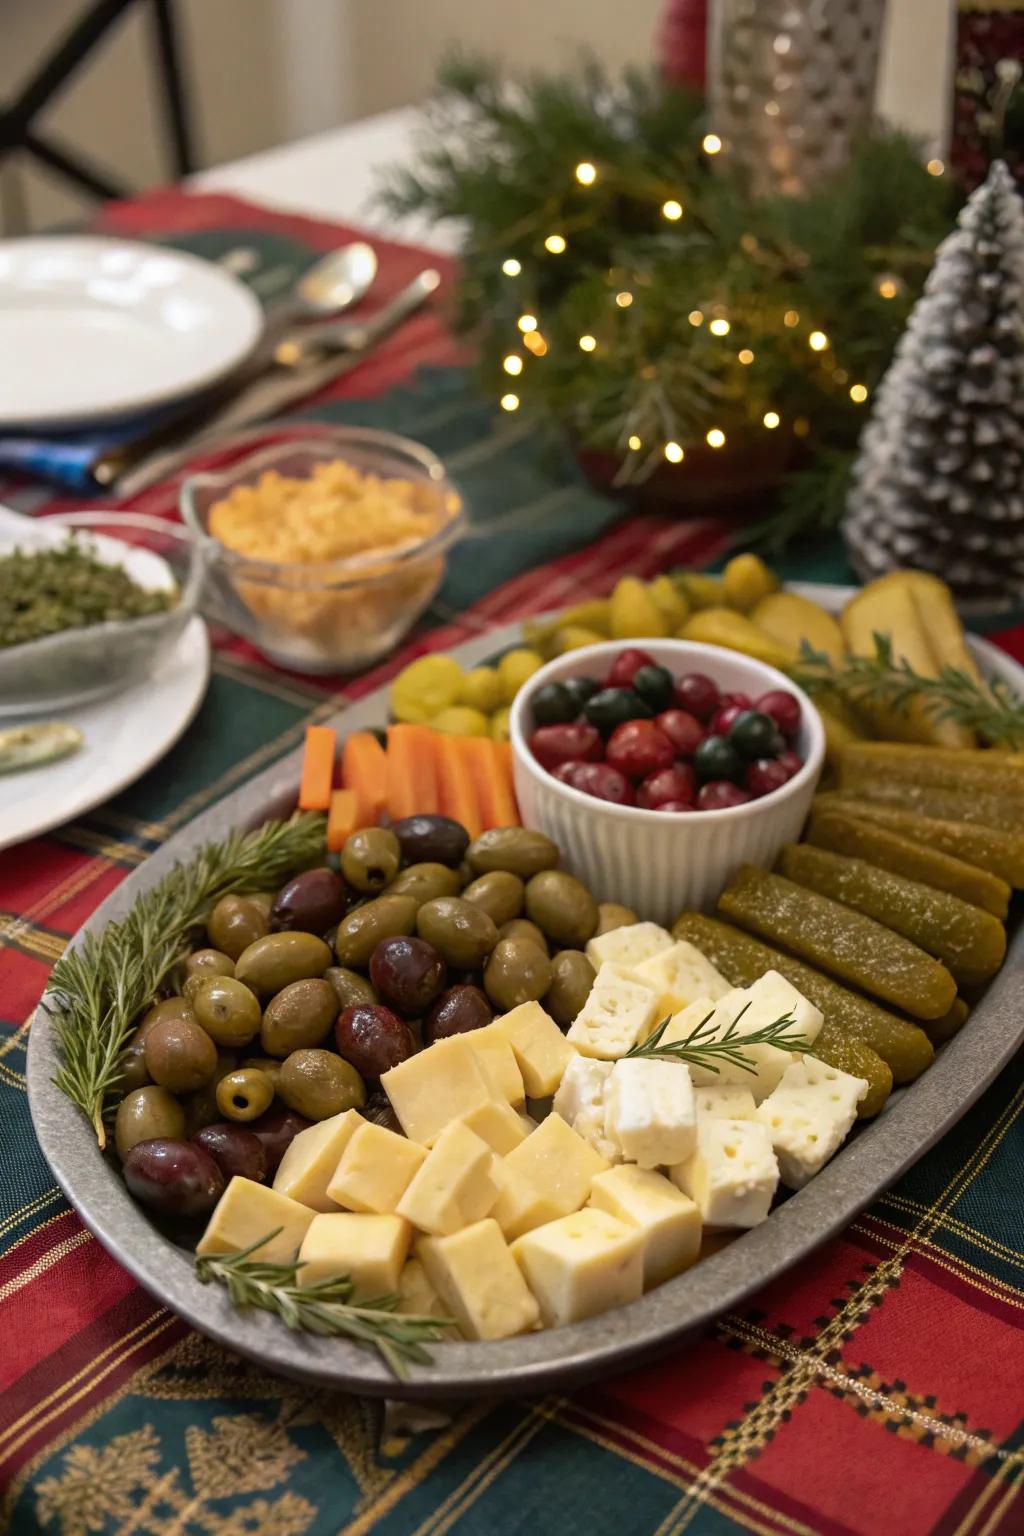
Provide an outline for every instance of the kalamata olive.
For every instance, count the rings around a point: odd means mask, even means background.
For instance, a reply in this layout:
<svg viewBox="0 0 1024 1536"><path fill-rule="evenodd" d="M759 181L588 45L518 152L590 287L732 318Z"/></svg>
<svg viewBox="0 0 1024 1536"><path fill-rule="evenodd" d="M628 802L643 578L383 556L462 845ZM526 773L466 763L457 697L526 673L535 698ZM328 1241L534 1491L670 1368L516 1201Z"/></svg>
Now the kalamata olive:
<svg viewBox="0 0 1024 1536"><path fill-rule="evenodd" d="M383 890L394 878L399 869L402 855L399 841L391 829L368 827L352 833L345 842L341 855L341 872L347 882L353 889L365 894L375 894Z"/></svg>
<svg viewBox="0 0 1024 1536"><path fill-rule="evenodd" d="M280 1095L288 1106L316 1123L349 1109L362 1107L366 1100L365 1086L356 1068L349 1062L324 1048L294 1051L283 1064L279 1080Z"/></svg>
<svg viewBox="0 0 1024 1536"><path fill-rule="evenodd" d="M632 909L627 906L617 903L601 903L598 908L598 924L595 937L624 926L628 926L637 923L639 919L638 914Z"/></svg>
<svg viewBox="0 0 1024 1536"><path fill-rule="evenodd" d="M400 871L387 890L389 895L402 895L414 898L418 906L440 897L456 895L461 888L460 878L456 870L438 862L413 864Z"/></svg>
<svg viewBox="0 0 1024 1536"><path fill-rule="evenodd" d="M163 1214L187 1218L206 1216L217 1202L225 1187L225 1179L213 1157L201 1147L178 1138L156 1138L137 1143L128 1153L123 1166L126 1185L134 1198L147 1207Z"/></svg>
<svg viewBox="0 0 1024 1536"><path fill-rule="evenodd" d="M743 787L756 799L775 791L788 781L790 776L785 766L776 759L757 759L748 763L744 775Z"/></svg>
<svg viewBox="0 0 1024 1536"><path fill-rule="evenodd" d="M386 1071L412 1056L416 1050L415 1039L408 1025L386 1006L362 1004L353 1006L343 1011L335 1025L335 1038L338 1052L365 1080L376 1080Z"/></svg>
<svg viewBox="0 0 1024 1536"><path fill-rule="evenodd" d="M731 808L746 803L752 798L750 793L729 780L711 780L703 785L697 797L696 806L698 810L718 810Z"/></svg>
<svg viewBox="0 0 1024 1536"><path fill-rule="evenodd" d="M776 761L786 770L787 778L791 778L801 771L804 765L803 760L796 751L789 749L779 755Z"/></svg>
<svg viewBox="0 0 1024 1536"><path fill-rule="evenodd" d="M461 824L449 817L438 815L416 815L400 819L392 824L391 830L399 841L403 862L410 864L429 862L457 868L464 856L469 842L469 834Z"/></svg>
<svg viewBox="0 0 1024 1536"><path fill-rule="evenodd" d="M524 882L519 876L504 870L494 870L479 876L462 891L462 899L479 907L489 915L497 927L519 916L523 909L525 890Z"/></svg>
<svg viewBox="0 0 1024 1536"><path fill-rule="evenodd" d="M544 1008L561 1028L566 1029L573 1023L587 999L595 979L595 969L581 951L566 949L557 954L551 962L551 982L543 1001Z"/></svg>
<svg viewBox="0 0 1024 1536"><path fill-rule="evenodd" d="M269 1056L283 1059L296 1049L318 1046L328 1035L339 1011L338 999L330 982L322 978L306 978L292 983L281 990L265 1007L261 1028L261 1041L263 1049Z"/></svg>
<svg viewBox="0 0 1024 1536"><path fill-rule="evenodd" d="M399 935L382 939L375 949L370 961L370 976L382 1003L410 1018L419 1017L436 999L445 986L447 973L445 963L436 949L425 940L411 936Z"/></svg>
<svg viewBox="0 0 1024 1536"><path fill-rule="evenodd" d="M558 845L543 833L518 827L488 829L474 840L467 852L468 863L478 875L497 870L507 871L525 880L544 870L557 867L560 857Z"/></svg>
<svg viewBox="0 0 1024 1536"><path fill-rule="evenodd" d="M269 932L268 914L258 902L248 897L229 895L220 899L214 907L207 922L207 932L211 945L235 961L247 947Z"/></svg>
<svg viewBox="0 0 1024 1536"><path fill-rule="evenodd" d="M185 1131L185 1113L179 1102L165 1089L154 1084L128 1092L119 1104L115 1121L115 1141L118 1153L123 1161L134 1146L143 1141L159 1138L181 1139Z"/></svg>
<svg viewBox="0 0 1024 1536"><path fill-rule="evenodd" d="M182 967L183 978L182 992L186 999L191 1001L195 989L202 981L212 976L234 976L234 961L227 955L218 950L206 947L198 950L186 957Z"/></svg>
<svg viewBox="0 0 1024 1536"><path fill-rule="evenodd" d="M607 763L578 763L572 765L573 773L563 781L584 793L613 804L630 805L635 804L635 792L630 782L622 772Z"/></svg>
<svg viewBox="0 0 1024 1536"><path fill-rule="evenodd" d="M484 972L484 984L488 997L503 1012L508 1012L526 1002L535 1001L543 997L551 982L552 972L551 963L547 956L529 941L508 939L499 941L487 961Z"/></svg>
<svg viewBox="0 0 1024 1536"><path fill-rule="evenodd" d="M184 1018L168 1018L156 1023L147 1033L144 1050L146 1067L154 1082L176 1093L185 1093L200 1088L212 1078L217 1066L217 1052L213 1040L195 1021Z"/></svg>
<svg viewBox="0 0 1024 1536"><path fill-rule="evenodd" d="M351 969L341 966L331 966L325 973L324 979L329 982L335 993L340 1009L359 1003L375 1003L379 1000L372 984L366 977Z"/></svg>
<svg viewBox="0 0 1024 1536"><path fill-rule="evenodd" d="M455 1034L468 1032L486 1026L494 1017L493 1009L485 993L476 985L464 984L451 987L440 997L425 1019L423 1029L424 1042L428 1045L435 1041Z"/></svg>
<svg viewBox="0 0 1024 1536"><path fill-rule="evenodd" d="M695 716L684 710L673 708L656 715L655 723L666 737L670 740L677 756L686 759L690 758L704 737L704 728Z"/></svg>
<svg viewBox="0 0 1024 1536"><path fill-rule="evenodd" d="M536 925L527 919L523 918L515 918L499 927L499 940L508 939L524 940L534 943L544 954L548 954L549 948L546 937Z"/></svg>
<svg viewBox="0 0 1024 1536"><path fill-rule="evenodd" d="M266 1176L268 1160L266 1151L258 1136L244 1126L227 1122L217 1122L202 1128L192 1140L214 1159L226 1181L237 1175L261 1183Z"/></svg>
<svg viewBox="0 0 1024 1536"><path fill-rule="evenodd" d="M303 931L282 931L261 937L243 951L236 962L236 979L248 986L261 997L271 996L296 980L322 976L332 959L330 949L321 938Z"/></svg>
<svg viewBox="0 0 1024 1536"><path fill-rule="evenodd" d="M331 869L319 866L296 875L282 887L275 900L270 915L270 931L303 931L322 936L340 920L346 909L348 897L344 881Z"/></svg>
<svg viewBox="0 0 1024 1536"><path fill-rule="evenodd" d="M256 1136L263 1146L266 1156L268 1177L275 1173L288 1147L296 1135L309 1127L313 1122L287 1107L275 1106L256 1120L248 1123L246 1130Z"/></svg>
<svg viewBox="0 0 1024 1536"><path fill-rule="evenodd" d="M481 964L497 942L497 927L491 918L479 907L459 897L448 897L430 901L420 908L416 920L417 933L437 949L447 964L458 969L473 968Z"/></svg>
<svg viewBox="0 0 1024 1536"><path fill-rule="evenodd" d="M351 911L339 923L335 938L335 951L339 964L344 967L355 968L367 966L374 950L381 939L397 934L410 934L415 931L418 902L411 896L385 894Z"/></svg>
<svg viewBox="0 0 1024 1536"><path fill-rule="evenodd" d="M783 736L790 742L798 732L801 720L801 707L796 697L786 690L772 690L758 697L753 706L756 710L770 717Z"/></svg>
<svg viewBox="0 0 1024 1536"><path fill-rule="evenodd" d="M212 975L200 981L193 994L193 1006L199 1023L217 1044L228 1048L246 1046L254 1037L260 1026L260 1005L252 990L234 977Z"/></svg>
<svg viewBox="0 0 1024 1536"><path fill-rule="evenodd" d="M597 904L589 891L574 877L560 870L548 870L535 875L526 886L526 913L556 945L569 948L582 948L595 932L598 920Z"/></svg>
<svg viewBox="0 0 1024 1536"><path fill-rule="evenodd" d="M656 809L667 803L683 802L691 805L697 793L696 777L689 763L677 762L668 768L654 773L643 781L637 792L637 805L644 809Z"/></svg>

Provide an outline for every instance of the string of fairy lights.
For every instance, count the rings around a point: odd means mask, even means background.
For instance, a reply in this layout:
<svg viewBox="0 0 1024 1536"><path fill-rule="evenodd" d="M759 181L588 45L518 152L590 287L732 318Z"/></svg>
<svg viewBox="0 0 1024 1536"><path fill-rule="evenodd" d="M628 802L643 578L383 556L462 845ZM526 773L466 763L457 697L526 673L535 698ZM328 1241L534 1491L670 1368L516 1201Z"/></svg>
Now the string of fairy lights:
<svg viewBox="0 0 1024 1536"><path fill-rule="evenodd" d="M545 357L550 345L542 333L538 316L525 311L517 317L518 343L536 360ZM639 434L631 431L625 442L630 454L659 452L671 465L683 463L687 447L672 438L655 444L645 443ZM691 326L698 329L706 324L709 334L723 341L733 332L733 324L721 306L714 305L709 319L699 307L692 310L687 317ZM858 406L866 403L869 397L868 385L859 381L850 382L848 372L837 365L831 369L832 382L847 389L849 399ZM894 273L881 273L874 280L875 291L884 300L894 299L903 292L903 281ZM576 163L573 174L577 185L585 189L594 186L601 175L598 165L588 159ZM824 330L812 326L805 335L809 351L819 356L831 352L832 342ZM686 209L680 195L663 199L659 215L671 224L684 218ZM546 254L557 257L563 255L570 245L565 233L555 230L546 235L542 243ZM526 363L520 351L509 351L502 361L504 372L511 378L520 378ZM727 435L721 427L713 424L703 435L706 445L717 452L727 446ZM708 131L701 140L702 151L711 158L727 150L720 135ZM766 409L760 423L767 432L777 431L784 423L779 410ZM523 267L520 259L510 256L501 261L503 275L514 280L522 275ZM578 337L577 345L584 354L594 354L599 348L598 339L588 331ZM500 397L500 407L507 412L515 412L522 404L518 393L510 389ZM796 309L786 309L780 318L784 329L796 329L804 322ZM614 293L614 303L620 310L633 306L636 296L625 288ZM811 426L805 417L797 416L789 425L797 437L807 437ZM756 353L747 345L735 354L739 363L746 368L756 363ZM941 159L931 158L925 166L931 176L943 176L946 166Z"/></svg>

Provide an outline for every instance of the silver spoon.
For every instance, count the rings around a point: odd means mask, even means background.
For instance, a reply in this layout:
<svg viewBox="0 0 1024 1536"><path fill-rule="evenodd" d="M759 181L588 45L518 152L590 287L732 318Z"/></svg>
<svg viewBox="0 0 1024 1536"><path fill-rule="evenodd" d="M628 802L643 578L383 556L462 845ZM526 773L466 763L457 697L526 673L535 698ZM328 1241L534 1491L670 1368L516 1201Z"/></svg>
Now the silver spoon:
<svg viewBox="0 0 1024 1536"><path fill-rule="evenodd" d="M329 252L313 264L298 281L292 294L280 304L274 304L268 318L274 330L279 331L303 320L339 314L356 303L366 294L376 277L378 262L374 248L365 242L358 241Z"/></svg>

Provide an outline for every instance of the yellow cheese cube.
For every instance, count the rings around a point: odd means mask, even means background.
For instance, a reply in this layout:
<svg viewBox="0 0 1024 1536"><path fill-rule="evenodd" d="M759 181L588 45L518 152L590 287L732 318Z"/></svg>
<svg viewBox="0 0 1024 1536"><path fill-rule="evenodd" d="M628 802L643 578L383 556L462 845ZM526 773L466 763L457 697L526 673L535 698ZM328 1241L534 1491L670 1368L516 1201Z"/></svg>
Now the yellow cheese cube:
<svg viewBox="0 0 1024 1536"><path fill-rule="evenodd" d="M364 1121L350 1139L328 1184L327 1195L337 1205L352 1211L383 1214L394 1211L411 1180L424 1161L426 1154L422 1147L404 1137L377 1124Z"/></svg>
<svg viewBox="0 0 1024 1536"><path fill-rule="evenodd" d="M395 1293L398 1289L400 1274L408 1253L412 1233L409 1224L395 1215L334 1212L314 1216L300 1250L299 1286L310 1286L321 1281L346 1277L353 1281L355 1299L364 1301Z"/></svg>
<svg viewBox="0 0 1024 1536"><path fill-rule="evenodd" d="M536 1183L527 1175L508 1168L506 1160L498 1158L495 1163L492 1175L498 1187L498 1198L491 1212L506 1239L511 1241L526 1232L556 1219L565 1213L564 1203Z"/></svg>
<svg viewBox="0 0 1024 1536"><path fill-rule="evenodd" d="M500 1193L492 1214L508 1237L514 1237L544 1222L580 1209L588 1199L592 1179L610 1166L607 1160L555 1113L551 1113L523 1142L505 1157L498 1178Z"/></svg>
<svg viewBox="0 0 1024 1536"><path fill-rule="evenodd" d="M429 1279L421 1261L415 1257L406 1261L399 1276L397 1289L400 1299L395 1310L401 1313L437 1317L446 1316L444 1306L435 1288Z"/></svg>
<svg viewBox="0 0 1024 1536"><path fill-rule="evenodd" d="M478 1056L463 1034L441 1040L384 1073L380 1080L407 1137L423 1146L430 1147L448 1123L491 1101L493 1095L480 1066Z"/></svg>
<svg viewBox="0 0 1024 1536"><path fill-rule="evenodd" d="M522 1236L512 1245L512 1252L539 1304L543 1324L555 1328L576 1322L638 1299L643 1291L644 1245L641 1229L629 1225L607 1212L590 1207L559 1219Z"/></svg>
<svg viewBox="0 0 1024 1536"><path fill-rule="evenodd" d="M306 1206L266 1186L236 1175L229 1182L211 1216L205 1231L196 1248L199 1255L236 1253L248 1248L262 1237L276 1231L276 1236L256 1249L256 1257L270 1263L284 1263L293 1259L314 1217L313 1211Z"/></svg>
<svg viewBox="0 0 1024 1536"><path fill-rule="evenodd" d="M494 1154L488 1144L457 1120L445 1128L413 1177L397 1206L397 1213L423 1231L436 1235L447 1235L480 1220L488 1214L498 1197L498 1188L491 1176Z"/></svg>
<svg viewBox="0 0 1024 1536"><path fill-rule="evenodd" d="M697 1205L660 1173L625 1164L598 1175L592 1183L590 1205L640 1229L643 1239L644 1288L649 1289L682 1272L696 1262L701 1244L702 1222Z"/></svg>
<svg viewBox="0 0 1024 1536"><path fill-rule="evenodd" d="M464 1038L475 1052L482 1072L491 1089L493 1097L517 1107L523 1104L526 1094L523 1078L509 1039L503 1032L492 1024L466 1033Z"/></svg>
<svg viewBox="0 0 1024 1536"><path fill-rule="evenodd" d="M494 1219L486 1218L452 1236L421 1238L416 1247L418 1255L447 1312L455 1317L463 1334L470 1339L497 1339L516 1336L537 1326L539 1310Z"/></svg>
<svg viewBox="0 0 1024 1536"><path fill-rule="evenodd" d="M365 1122L356 1110L348 1110L311 1126L296 1135L286 1150L273 1181L273 1189L318 1211L327 1212L338 1208L327 1192L327 1187L342 1155L355 1132Z"/></svg>
<svg viewBox="0 0 1024 1536"><path fill-rule="evenodd" d="M489 1027L503 1034L511 1046L523 1078L526 1094L531 1098L543 1098L555 1092L565 1069L575 1052L551 1017L543 1011L539 1003L531 1001L521 1005L498 1019Z"/></svg>
<svg viewBox="0 0 1024 1536"><path fill-rule="evenodd" d="M535 1127L535 1123L519 1113L509 1103L494 1101L473 1111L459 1122L467 1127L483 1140L497 1153L502 1156L521 1143Z"/></svg>

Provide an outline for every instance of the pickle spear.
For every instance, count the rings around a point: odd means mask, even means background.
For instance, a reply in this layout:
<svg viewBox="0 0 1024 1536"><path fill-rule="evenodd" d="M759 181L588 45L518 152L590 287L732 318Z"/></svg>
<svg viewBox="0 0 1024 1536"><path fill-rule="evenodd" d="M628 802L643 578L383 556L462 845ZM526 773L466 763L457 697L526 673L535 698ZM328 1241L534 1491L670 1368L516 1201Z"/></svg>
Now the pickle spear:
<svg viewBox="0 0 1024 1536"><path fill-rule="evenodd" d="M969 1015L970 1010L966 1001L958 996L948 1012L940 1018L928 1022L925 1027L927 1034L934 1045L942 1044L959 1032Z"/></svg>
<svg viewBox="0 0 1024 1536"><path fill-rule="evenodd" d="M1004 926L990 914L949 894L860 860L807 844L784 845L777 863L781 875L876 920L943 962L960 985L979 986L990 980L1005 959L1006 939Z"/></svg>
<svg viewBox="0 0 1024 1536"><path fill-rule="evenodd" d="M850 742L842 755L842 787L857 791L862 784L871 783L881 778L905 786L921 785L964 793L980 792L1012 799L1024 806L1024 754L997 750L961 750L875 741Z"/></svg>
<svg viewBox="0 0 1024 1536"><path fill-rule="evenodd" d="M813 968L718 919L696 912L685 912L673 926L673 937L687 940L703 953L734 986L748 986L769 969L776 969L824 1013L828 1040L836 1038L870 1051L877 1059L873 1072L857 1068L856 1075L865 1076L885 1101L893 1081L906 1084L919 1076L932 1061L934 1053L927 1035L919 1026L892 1013ZM829 1057L831 1064L854 1070ZM821 1033L812 1053L817 1055Z"/></svg>
<svg viewBox="0 0 1024 1536"><path fill-rule="evenodd" d="M882 1058L862 1040L844 1033L840 1025L832 1019L826 1019L817 1037L811 1054L836 1069L867 1080L869 1085L868 1092L858 1106L858 1118L868 1118L878 1113L887 1101L893 1085L894 1075Z"/></svg>
<svg viewBox="0 0 1024 1536"><path fill-rule="evenodd" d="M822 793L815 798L814 810L837 808L858 818L880 824L907 837L976 865L1002 878L1015 888L1024 888L1024 833L1005 832L960 821L921 815L912 810L839 791Z"/></svg>
<svg viewBox="0 0 1024 1536"><path fill-rule="evenodd" d="M1001 878L965 861L904 836L879 824L857 818L837 809L820 808L814 810L804 838L813 845L865 860L873 865L949 893L984 909L1003 921L1007 915L1011 887Z"/></svg>
<svg viewBox="0 0 1024 1536"><path fill-rule="evenodd" d="M947 1012L956 994L956 983L947 968L913 943L869 917L786 878L746 864L735 875L719 900L719 911L740 926L785 948L844 982L861 989L919 1019L937 1018Z"/></svg>
<svg viewBox="0 0 1024 1536"><path fill-rule="evenodd" d="M840 752L839 783L840 791L933 818L986 826L1003 832L1016 833L1024 824L1024 797L995 790L966 779L957 787L930 783L892 774L880 765L873 770L866 764L851 764L851 756L859 744L845 745Z"/></svg>

